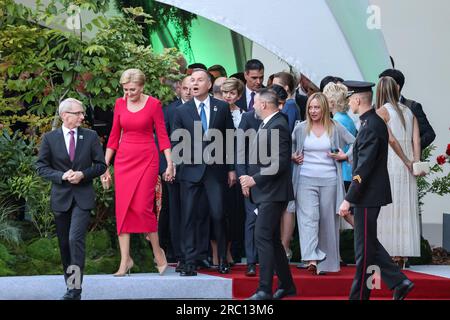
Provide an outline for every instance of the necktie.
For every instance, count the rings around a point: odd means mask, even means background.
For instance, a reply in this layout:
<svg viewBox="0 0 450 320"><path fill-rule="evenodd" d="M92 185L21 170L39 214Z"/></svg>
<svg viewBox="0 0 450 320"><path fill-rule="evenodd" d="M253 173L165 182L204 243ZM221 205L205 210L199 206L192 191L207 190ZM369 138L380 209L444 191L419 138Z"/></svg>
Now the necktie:
<svg viewBox="0 0 450 320"><path fill-rule="evenodd" d="M75 139L74 137L75 131L71 130L69 132L70 136L69 149L69 157L72 162L74 161L75 153Z"/></svg>
<svg viewBox="0 0 450 320"><path fill-rule="evenodd" d="M254 109L253 107L254 103L254 100L255 92L251 92L251 97L248 108L248 111L250 111Z"/></svg>
<svg viewBox="0 0 450 320"><path fill-rule="evenodd" d="M207 121L206 116L205 108L205 104L203 102L201 103L200 104L200 109L201 107L200 116L201 120L204 131L206 133L208 129Z"/></svg>
<svg viewBox="0 0 450 320"><path fill-rule="evenodd" d="M260 126L259 124L258 133L264 126L265 125L263 121L261 121Z"/></svg>

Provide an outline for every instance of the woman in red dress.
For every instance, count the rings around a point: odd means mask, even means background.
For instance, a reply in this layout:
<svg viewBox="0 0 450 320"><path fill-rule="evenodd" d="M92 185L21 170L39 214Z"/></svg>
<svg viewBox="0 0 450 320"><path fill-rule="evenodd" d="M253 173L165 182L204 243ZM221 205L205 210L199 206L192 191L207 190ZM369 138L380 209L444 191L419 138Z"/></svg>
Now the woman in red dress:
<svg viewBox="0 0 450 320"><path fill-rule="evenodd" d="M170 143L165 126L162 108L160 101L143 93L145 78L143 72L137 69L128 69L122 75L120 81L124 91L124 97L116 100L114 112L113 124L108 142L105 157L108 167L115 152L116 153L114 164L115 188L116 221L121 257L120 269L113 275L122 276L128 273L133 266L133 261L130 255L130 233L145 233L152 246L153 252L159 273L163 274L167 267L167 261L164 253L159 244L157 225L157 219L154 209L155 188L157 181L159 162L159 151L164 151L168 166L164 176L167 181L173 180L174 170L171 158ZM112 178L108 169L102 178L107 180ZM154 138L154 130L160 145L158 151Z"/></svg>

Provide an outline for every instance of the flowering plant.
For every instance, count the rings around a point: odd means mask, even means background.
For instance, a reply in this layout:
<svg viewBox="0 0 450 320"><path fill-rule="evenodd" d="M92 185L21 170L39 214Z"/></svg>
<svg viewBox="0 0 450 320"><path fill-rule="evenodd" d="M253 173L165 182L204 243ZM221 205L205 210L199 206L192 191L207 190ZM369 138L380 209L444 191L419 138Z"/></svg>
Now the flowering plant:
<svg viewBox="0 0 450 320"><path fill-rule="evenodd" d="M450 193L450 172L446 175L439 177L435 177L436 174L444 172L443 166L446 162L450 162L450 143L447 147L446 153L437 157L437 163L431 166L430 170L432 174L422 177L418 177L417 179L419 202L419 210L422 211L423 201L423 197L429 192L443 196L446 194ZM433 145L431 145L422 151L422 159L426 161L430 158L431 154L437 147Z"/></svg>
<svg viewBox="0 0 450 320"><path fill-rule="evenodd" d="M450 162L450 144L447 145L446 153L438 156L437 159L437 163L440 165L442 165L446 163L446 162Z"/></svg>

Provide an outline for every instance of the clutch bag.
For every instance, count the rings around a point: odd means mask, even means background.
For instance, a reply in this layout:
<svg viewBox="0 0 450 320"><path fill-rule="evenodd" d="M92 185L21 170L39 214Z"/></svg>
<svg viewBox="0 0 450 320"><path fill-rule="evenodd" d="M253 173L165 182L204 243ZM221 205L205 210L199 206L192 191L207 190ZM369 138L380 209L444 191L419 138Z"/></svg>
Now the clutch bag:
<svg viewBox="0 0 450 320"><path fill-rule="evenodd" d="M430 171L430 166L429 162L416 162L414 163L413 164L413 173L416 175L422 173L420 172L425 172L427 175Z"/></svg>

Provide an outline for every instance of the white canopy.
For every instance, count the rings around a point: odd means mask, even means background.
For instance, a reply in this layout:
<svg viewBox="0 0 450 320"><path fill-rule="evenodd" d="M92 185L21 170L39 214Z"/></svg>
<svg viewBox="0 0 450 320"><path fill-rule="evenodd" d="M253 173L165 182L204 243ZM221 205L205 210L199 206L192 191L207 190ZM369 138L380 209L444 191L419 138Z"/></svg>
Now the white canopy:
<svg viewBox="0 0 450 320"><path fill-rule="evenodd" d="M371 17L368 12L369 4L367 0L263 0L253 1L231 0L156 0L193 13L213 21L241 34L272 52L317 83L326 75L335 75L345 79L364 80L376 80L378 73L389 66L389 56L380 30L372 30L367 27L367 20Z"/></svg>

